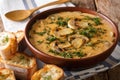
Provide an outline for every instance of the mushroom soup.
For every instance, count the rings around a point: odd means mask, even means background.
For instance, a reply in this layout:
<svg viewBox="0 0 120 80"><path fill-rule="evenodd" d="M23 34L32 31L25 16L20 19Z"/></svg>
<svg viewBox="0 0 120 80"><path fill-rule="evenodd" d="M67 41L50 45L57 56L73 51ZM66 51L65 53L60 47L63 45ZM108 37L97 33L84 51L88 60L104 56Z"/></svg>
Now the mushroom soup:
<svg viewBox="0 0 120 80"><path fill-rule="evenodd" d="M101 18L97 16L90 14L86 13L82 13L78 11L73 11L75 12L62 12L54 14L51 15L44 19L38 20L36 21L32 27L32 28L29 33L29 39L32 45L38 49L46 54L59 57L66 58L80 58L87 57L102 53L104 51L109 48L113 44L114 40L114 33L108 22Z"/></svg>

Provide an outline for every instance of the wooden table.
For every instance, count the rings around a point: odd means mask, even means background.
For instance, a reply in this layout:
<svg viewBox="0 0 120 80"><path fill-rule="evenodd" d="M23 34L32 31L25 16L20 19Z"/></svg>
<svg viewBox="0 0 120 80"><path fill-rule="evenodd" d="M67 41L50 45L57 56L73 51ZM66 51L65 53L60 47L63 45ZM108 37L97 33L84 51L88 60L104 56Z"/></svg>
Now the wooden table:
<svg viewBox="0 0 120 80"><path fill-rule="evenodd" d="M118 26L120 32L120 8L119 10L120 6L120 1L118 0L71 0L72 3L79 7L82 7L91 9L99 12L104 14L114 21ZM104 72L99 73L93 76L83 80L120 80L120 66L119 64L110 69ZM1 18L0 20L0 31L3 31L4 30Z"/></svg>
<svg viewBox="0 0 120 80"><path fill-rule="evenodd" d="M117 24L118 26L119 32L120 30L120 1L118 0L71 0L73 4L74 3L76 6L81 7L88 8L92 10L94 10L98 12L102 13L107 16ZM100 73L97 74L93 76L86 79L84 80L120 80L120 65L118 64L119 65L115 66L107 71Z"/></svg>

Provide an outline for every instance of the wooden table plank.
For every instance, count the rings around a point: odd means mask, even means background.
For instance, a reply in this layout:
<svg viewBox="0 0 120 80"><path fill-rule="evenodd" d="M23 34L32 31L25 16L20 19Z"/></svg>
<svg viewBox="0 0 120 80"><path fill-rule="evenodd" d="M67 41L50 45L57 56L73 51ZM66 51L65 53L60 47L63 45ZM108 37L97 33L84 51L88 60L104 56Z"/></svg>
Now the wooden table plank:
<svg viewBox="0 0 120 80"><path fill-rule="evenodd" d="M109 80L120 80L120 65L119 65L115 67L109 70L108 69L108 74Z"/></svg>
<svg viewBox="0 0 120 80"><path fill-rule="evenodd" d="M96 6L94 0L72 0L70 1L78 7L80 7L87 8L92 10L96 10Z"/></svg>
<svg viewBox="0 0 120 80"><path fill-rule="evenodd" d="M106 72L102 72L88 78L84 79L85 80L108 80L108 76L107 71Z"/></svg>
<svg viewBox="0 0 120 80"><path fill-rule="evenodd" d="M118 26L119 32L120 30L120 1L118 0L95 0L96 5L97 9L97 11L103 13L104 14L114 21Z"/></svg>

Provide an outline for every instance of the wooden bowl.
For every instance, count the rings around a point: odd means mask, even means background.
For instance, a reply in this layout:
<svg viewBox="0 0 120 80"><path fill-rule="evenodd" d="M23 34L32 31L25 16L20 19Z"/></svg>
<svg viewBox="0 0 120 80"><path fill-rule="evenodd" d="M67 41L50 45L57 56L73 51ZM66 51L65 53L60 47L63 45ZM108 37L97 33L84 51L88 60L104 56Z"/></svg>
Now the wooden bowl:
<svg viewBox="0 0 120 80"><path fill-rule="evenodd" d="M25 29L25 39L29 48L35 56L45 63L53 64L64 67L86 67L94 65L105 60L113 51L117 44L118 40L119 33L118 35L118 29L116 25L108 18L102 14L88 9L76 7L61 7L59 8L58 8L47 10L43 12L40 13L31 19L28 23ZM109 22L109 23L112 27L113 30L115 34L115 41L111 47L105 51L99 54L89 57L87 57L79 59L71 59L61 58L53 56L46 54L41 51L40 51L37 49L30 43L29 38L29 31L31 30L32 26L36 21L36 20L43 19L52 14L62 12L64 11L80 11L82 12L91 14L96 15L104 19Z"/></svg>

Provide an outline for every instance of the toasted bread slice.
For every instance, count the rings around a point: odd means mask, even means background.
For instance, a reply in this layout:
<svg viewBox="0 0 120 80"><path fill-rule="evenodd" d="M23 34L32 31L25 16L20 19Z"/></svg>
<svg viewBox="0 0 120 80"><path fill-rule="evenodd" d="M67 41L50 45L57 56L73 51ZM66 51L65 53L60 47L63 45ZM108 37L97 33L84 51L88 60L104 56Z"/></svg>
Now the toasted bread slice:
<svg viewBox="0 0 120 80"><path fill-rule="evenodd" d="M24 31L20 30L14 33L17 39L18 44L24 37Z"/></svg>
<svg viewBox="0 0 120 80"><path fill-rule="evenodd" d="M14 72L12 70L8 69L0 69L0 80L16 80L14 74Z"/></svg>
<svg viewBox="0 0 120 80"><path fill-rule="evenodd" d="M59 67L55 66L57 65L52 65L48 64L46 65L41 69L34 73L34 74L31 79L32 80L63 80L64 76L64 74L63 70Z"/></svg>
<svg viewBox="0 0 120 80"><path fill-rule="evenodd" d="M22 53L16 53L12 59L6 60L5 61L5 67L11 69L15 72L16 77L19 79L26 80L30 80L32 75L33 75L33 74L37 69L36 59L33 57L31 57Z"/></svg>
<svg viewBox="0 0 120 80"><path fill-rule="evenodd" d="M5 68L4 61L1 57L0 55L0 69L3 68Z"/></svg>
<svg viewBox="0 0 120 80"><path fill-rule="evenodd" d="M18 44L17 45L17 40L15 35L13 34L15 33L9 32L1 32L0 35L0 54L1 56L4 60L12 58L12 56L16 53Z"/></svg>
<svg viewBox="0 0 120 80"><path fill-rule="evenodd" d="M18 50L19 52L23 52L27 47L24 37L24 31L20 30L21 31L18 31L14 33L17 39L18 45Z"/></svg>

